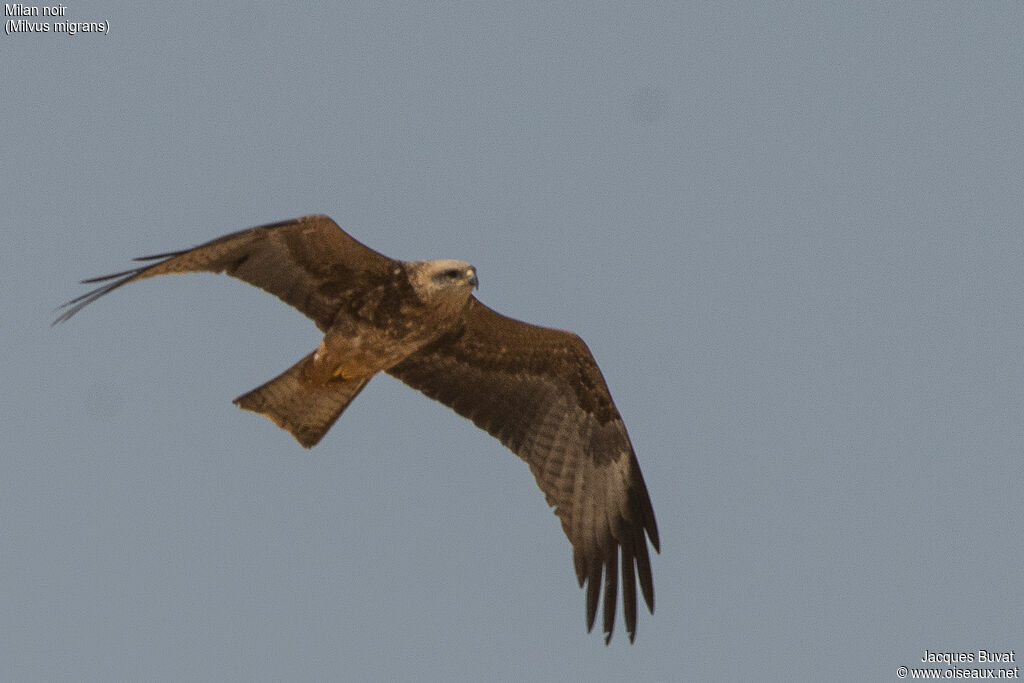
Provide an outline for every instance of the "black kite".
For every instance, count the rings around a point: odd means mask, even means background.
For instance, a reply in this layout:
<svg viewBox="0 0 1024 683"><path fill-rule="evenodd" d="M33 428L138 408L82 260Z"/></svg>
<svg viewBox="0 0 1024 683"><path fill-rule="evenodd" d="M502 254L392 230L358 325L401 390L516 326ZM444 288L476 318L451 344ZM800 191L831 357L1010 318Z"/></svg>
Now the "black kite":
<svg viewBox="0 0 1024 683"><path fill-rule="evenodd" d="M158 275L204 271L228 274L273 294L311 318L325 335L319 347L284 373L233 402L269 418L308 448L316 444L375 373L384 371L473 421L527 462L572 545L578 583L586 588L586 623L589 631L594 624L602 581L604 586L603 629L609 642L614 626L620 550L625 624L631 642L636 635L636 581L651 612L655 603L647 542L659 550L658 534L650 499L625 428L595 360L580 337L572 333L527 324L495 313L471 295L478 282L474 267L456 260L406 262L390 259L357 242L327 216L311 215L233 233L192 249L136 259L156 263L82 282L112 281L63 305L68 308L54 323L67 320L89 303L125 284Z"/></svg>

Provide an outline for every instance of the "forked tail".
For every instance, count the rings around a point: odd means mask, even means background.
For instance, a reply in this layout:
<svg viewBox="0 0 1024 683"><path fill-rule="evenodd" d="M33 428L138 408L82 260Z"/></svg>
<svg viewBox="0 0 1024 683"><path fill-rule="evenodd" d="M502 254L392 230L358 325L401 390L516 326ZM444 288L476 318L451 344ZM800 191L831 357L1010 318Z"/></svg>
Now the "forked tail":
<svg viewBox="0 0 1024 683"><path fill-rule="evenodd" d="M263 415L293 435L306 449L314 446L330 428L346 407L368 383L369 377L345 381L337 380L323 386L313 386L301 380L301 369L311 358L313 354L309 354L282 374L248 393L237 398L233 402L240 407Z"/></svg>

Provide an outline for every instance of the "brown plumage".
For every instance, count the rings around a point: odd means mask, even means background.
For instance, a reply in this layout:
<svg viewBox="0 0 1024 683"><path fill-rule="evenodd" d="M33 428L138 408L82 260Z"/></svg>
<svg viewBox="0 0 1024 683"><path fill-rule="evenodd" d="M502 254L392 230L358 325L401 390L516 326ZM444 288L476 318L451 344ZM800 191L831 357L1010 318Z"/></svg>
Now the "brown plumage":
<svg viewBox="0 0 1024 683"><path fill-rule="evenodd" d="M636 581L651 612L655 604L647 542L659 550L658 534L651 503L628 435L597 365L585 343L574 333L535 326L501 316L471 296L477 281L474 267L457 260L406 262L389 259L354 240L326 216L312 215L233 233L192 249L140 258L157 263L83 282L112 281L63 305L68 309L53 322L63 322L93 301L126 283L158 275L205 271L226 273L275 295L313 320L325 336L318 349L272 380L235 400L240 407L265 415L307 447L315 445L376 372L386 372L473 421L527 462L572 545L579 586L586 587L586 620L588 631L593 627L603 582L603 627L607 643L613 631L620 566L626 629L632 642L636 629Z"/></svg>

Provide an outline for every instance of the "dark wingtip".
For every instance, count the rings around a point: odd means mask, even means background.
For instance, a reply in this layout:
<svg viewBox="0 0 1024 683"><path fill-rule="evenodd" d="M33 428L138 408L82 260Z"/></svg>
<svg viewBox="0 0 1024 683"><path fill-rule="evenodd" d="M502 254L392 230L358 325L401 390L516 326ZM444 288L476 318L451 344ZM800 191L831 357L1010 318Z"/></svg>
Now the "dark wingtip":
<svg viewBox="0 0 1024 683"><path fill-rule="evenodd" d="M50 326L52 327L58 324L66 321L75 315L82 308L93 300L92 295L96 292L94 290L66 302L53 309L53 313L63 309L67 309L51 322Z"/></svg>
<svg viewBox="0 0 1024 683"><path fill-rule="evenodd" d="M183 254L190 250L179 250L176 251L150 255L137 257L132 259L137 262L149 261L159 259L168 259Z"/></svg>
<svg viewBox="0 0 1024 683"><path fill-rule="evenodd" d="M81 284L105 283L59 306L54 310L68 309L52 322L51 326L68 320L84 307L113 290L131 281L142 273L159 264L150 265L81 280ZM143 257L135 259L136 261L151 260L178 255L183 251L165 254Z"/></svg>
<svg viewBox="0 0 1024 683"><path fill-rule="evenodd" d="M51 327L59 323L66 321L87 305L127 282L157 264L122 271L106 275L83 279L80 284L106 283L59 306L54 310L68 309L51 323ZM185 252L179 251L134 258L135 261L149 261L170 258Z"/></svg>
<svg viewBox="0 0 1024 683"><path fill-rule="evenodd" d="M128 276L133 276L142 270L136 268L101 276L84 279L79 282L82 284L88 284L110 280L121 277ZM88 295L84 295L78 298L84 298Z"/></svg>
<svg viewBox="0 0 1024 683"><path fill-rule="evenodd" d="M67 321L87 305L127 282L133 277L138 274L139 270L131 270L104 276L81 281L86 284L121 278L91 290L60 305L55 310L67 309L51 323L51 327L59 323Z"/></svg>

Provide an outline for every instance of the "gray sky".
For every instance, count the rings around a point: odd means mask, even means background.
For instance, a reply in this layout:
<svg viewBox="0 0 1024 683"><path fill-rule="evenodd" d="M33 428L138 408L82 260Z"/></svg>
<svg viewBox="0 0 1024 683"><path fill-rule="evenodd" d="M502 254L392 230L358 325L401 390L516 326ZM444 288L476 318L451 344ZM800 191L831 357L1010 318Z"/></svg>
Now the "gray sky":
<svg viewBox="0 0 1024 683"><path fill-rule="evenodd" d="M4 250L0 251L0 365L6 390L0 393L0 679L65 680L896 680L897 666L919 664L923 652L1024 651L1022 510L1024 85L1019 2L658 5L440 4L135 3L71 3L63 20L111 22L109 35L0 35ZM579 332L596 355L632 437L654 503L664 550L654 561L657 611L640 617L637 643L629 646L620 617L611 647L584 630L584 595L575 585L570 547L525 465L471 423L386 376L373 381L319 446L308 453L267 420L233 407L230 400L274 376L315 347L318 332L302 315L252 287L211 274L159 279L124 288L52 330L52 307L86 290L76 280L130 267L132 257L191 246L228 232L309 212L325 212L365 244L397 258L461 257L479 267L482 301L507 315Z"/></svg>

